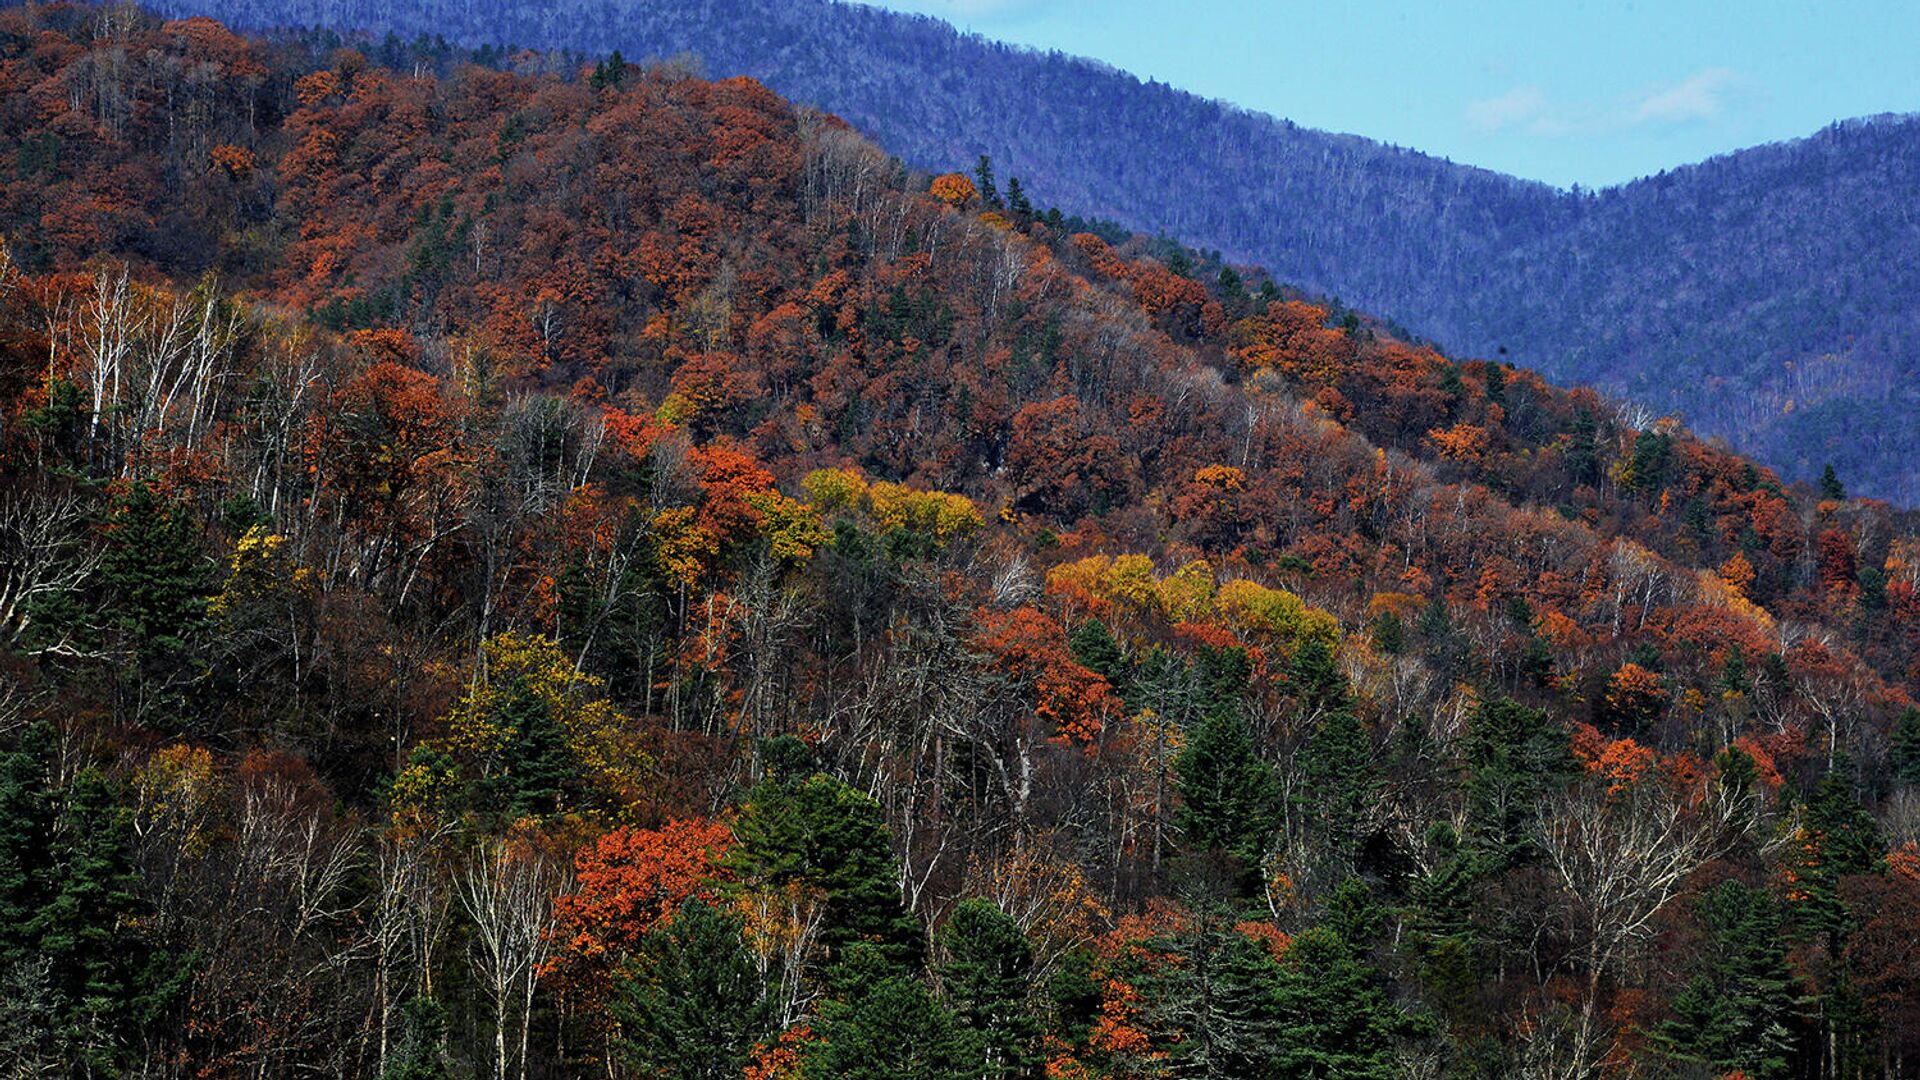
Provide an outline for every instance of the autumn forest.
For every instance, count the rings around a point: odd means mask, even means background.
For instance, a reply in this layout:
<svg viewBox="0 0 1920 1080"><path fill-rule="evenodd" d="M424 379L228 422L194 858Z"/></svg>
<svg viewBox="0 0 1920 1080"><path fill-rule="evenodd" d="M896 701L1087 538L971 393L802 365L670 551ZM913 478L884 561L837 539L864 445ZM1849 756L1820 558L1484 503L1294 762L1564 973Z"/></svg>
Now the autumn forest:
<svg viewBox="0 0 1920 1080"><path fill-rule="evenodd" d="M0 1058L8 1077L807 1080L1148 1080L1152 1078L1887 1078L1920 1072L1920 518L1847 491L1843 473L1797 484L1645 410L1502 363L1452 357L1249 266L1075 216L980 157L929 176L749 79L706 80L687 65L507 50L393 49L321 32L247 39L206 18L168 22L134 7L0 8Z"/></svg>

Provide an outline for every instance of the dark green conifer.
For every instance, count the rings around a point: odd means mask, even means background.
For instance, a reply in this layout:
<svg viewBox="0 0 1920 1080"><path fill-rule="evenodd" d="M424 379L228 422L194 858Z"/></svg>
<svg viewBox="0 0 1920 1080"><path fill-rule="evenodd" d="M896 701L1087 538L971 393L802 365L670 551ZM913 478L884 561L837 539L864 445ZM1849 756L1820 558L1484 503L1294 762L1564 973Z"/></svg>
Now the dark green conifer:
<svg viewBox="0 0 1920 1080"><path fill-rule="evenodd" d="M1894 723L1890 742L1889 761L1895 780L1905 784L1920 784L1920 709L1909 705Z"/></svg>
<svg viewBox="0 0 1920 1080"><path fill-rule="evenodd" d="M613 1013L620 1021L624 1056L640 1074L665 1080L737 1080L751 1056L754 1046L768 1035L772 1016L756 964L747 947L739 917L697 900L684 904L667 923L645 934L633 959L620 973Z"/></svg>
<svg viewBox="0 0 1920 1080"><path fill-rule="evenodd" d="M1723 1071L1740 1070L1757 1080L1789 1076L1798 1044L1805 1036L1807 1003L1786 954L1778 908L1770 897L1737 881L1725 881L1700 897L1694 913L1705 934L1694 960L1694 975L1672 1001L1672 1017L1657 1028L1656 1037L1675 1057Z"/></svg>
<svg viewBox="0 0 1920 1080"><path fill-rule="evenodd" d="M873 944L896 963L909 967L919 962L922 949L921 925L902 903L896 862L880 807L871 797L831 777L818 774L801 779L768 778L751 792L734 826L736 841L726 859L737 880L752 886L776 888L798 883L823 891L827 907L820 940L834 958L858 941Z"/></svg>
<svg viewBox="0 0 1920 1080"><path fill-rule="evenodd" d="M1847 496L1846 489L1838 477L1833 464L1827 463L1824 468L1819 480L1819 486L1822 497L1827 500L1837 502L1845 500Z"/></svg>
<svg viewBox="0 0 1920 1080"><path fill-rule="evenodd" d="M830 997L819 1006L817 1030L821 1037L809 1055L807 1073L844 1080L959 1080L976 1076L965 1039L953 1014L929 991L925 983L878 946L863 943L851 946L829 976Z"/></svg>
<svg viewBox="0 0 1920 1080"><path fill-rule="evenodd" d="M960 903L940 931L940 944L948 959L940 970L941 982L956 1017L972 1075L988 1080L1009 1080L1040 1075L1044 1061L1040 1045L1040 1026L1030 1004L1033 991L1033 953L1017 922L987 899L971 898Z"/></svg>
<svg viewBox="0 0 1920 1080"><path fill-rule="evenodd" d="M1173 765L1182 801L1176 820L1194 848L1223 850L1239 858L1246 866L1258 866L1275 831L1281 795L1279 783L1272 768L1257 755L1245 721L1237 711L1219 711L1206 718L1194 729Z"/></svg>

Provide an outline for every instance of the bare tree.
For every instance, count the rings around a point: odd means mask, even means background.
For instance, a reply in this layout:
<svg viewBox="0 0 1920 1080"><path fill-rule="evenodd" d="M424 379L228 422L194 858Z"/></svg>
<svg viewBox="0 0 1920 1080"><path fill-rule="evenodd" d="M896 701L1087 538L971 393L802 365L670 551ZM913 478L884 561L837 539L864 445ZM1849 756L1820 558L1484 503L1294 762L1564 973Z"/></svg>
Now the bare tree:
<svg viewBox="0 0 1920 1080"><path fill-rule="evenodd" d="M563 865L524 837L484 838L456 878L456 890L474 928L470 947L475 975L495 1009L495 1080L504 1080L509 1074L508 1032L512 1013L518 1012L518 1076L524 1080L531 1011L539 970L549 951L549 930L553 921L552 897L566 885Z"/></svg>
<svg viewBox="0 0 1920 1080"><path fill-rule="evenodd" d="M1580 946L1575 955L1585 967L1586 985L1578 1016L1567 1033L1566 1071L1556 1074L1572 1078L1589 1076L1614 1048L1600 1011L1602 986L1651 934L1654 918L1674 898L1686 878L1723 849L1726 833L1717 798L1690 808L1685 796L1649 778L1625 786L1591 782L1546 801L1535 835L1548 867L1566 895L1568 915Z"/></svg>
<svg viewBox="0 0 1920 1080"><path fill-rule="evenodd" d="M29 630L37 604L80 588L96 570L102 554L99 548L88 541L88 509L75 495L38 491L0 503L0 632L17 638ZM38 642L34 651L74 655L84 650L70 634Z"/></svg>

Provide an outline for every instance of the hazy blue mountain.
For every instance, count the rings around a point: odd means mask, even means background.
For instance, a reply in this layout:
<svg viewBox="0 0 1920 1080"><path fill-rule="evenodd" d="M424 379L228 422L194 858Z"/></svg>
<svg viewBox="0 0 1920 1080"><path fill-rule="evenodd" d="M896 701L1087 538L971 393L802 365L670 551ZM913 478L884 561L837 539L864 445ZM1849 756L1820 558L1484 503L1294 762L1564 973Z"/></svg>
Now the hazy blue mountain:
<svg viewBox="0 0 1920 1080"><path fill-rule="evenodd" d="M1389 317L1459 352L1506 356L1566 382L1587 381L1688 421L1803 478L1831 460L1857 492L1920 502L1920 378L1920 119L1907 116L1848 121L1796 142L1757 147L1596 193L1571 193L1352 136L1324 133L1140 80L1097 62L999 45L926 18L826 0L542 0L541 4L443 0L160 0L162 11L215 15L241 27L319 26L434 36L470 46L502 43L641 58L694 53L711 75L752 74L783 94L840 114L911 164L930 169L964 168L983 152L1043 203L1175 237L1268 267L1276 276Z"/></svg>

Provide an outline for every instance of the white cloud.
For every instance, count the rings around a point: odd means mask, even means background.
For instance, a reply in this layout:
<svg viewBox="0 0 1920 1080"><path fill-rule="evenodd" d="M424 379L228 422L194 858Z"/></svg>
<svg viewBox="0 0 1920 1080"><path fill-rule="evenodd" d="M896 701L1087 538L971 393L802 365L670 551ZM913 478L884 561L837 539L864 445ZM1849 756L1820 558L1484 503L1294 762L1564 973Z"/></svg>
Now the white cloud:
<svg viewBox="0 0 1920 1080"><path fill-rule="evenodd" d="M1727 68L1709 68L1696 73L1675 84L1646 93L1633 111L1633 122L1638 123L1675 123L1698 119L1712 119L1720 115L1724 108L1728 94L1737 87L1738 76Z"/></svg>
<svg viewBox="0 0 1920 1080"><path fill-rule="evenodd" d="M1742 87L1744 81L1730 68L1706 68L1676 82L1655 85L1607 104L1555 101L1536 85L1518 86L1504 94L1468 103L1464 117L1469 126L1484 133L1517 132L1540 137L1578 136L1617 132L1641 127L1664 126L1717 119L1727 111L1730 101Z"/></svg>
<svg viewBox="0 0 1920 1080"><path fill-rule="evenodd" d="M1491 133L1506 130L1539 118L1549 110L1549 103L1544 93L1538 86L1520 86L1496 97L1475 101L1469 104L1466 111L1467 122L1476 129Z"/></svg>

